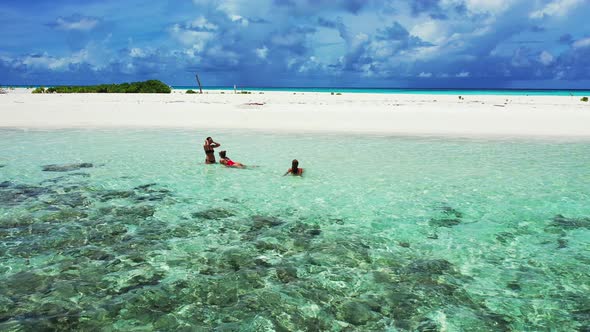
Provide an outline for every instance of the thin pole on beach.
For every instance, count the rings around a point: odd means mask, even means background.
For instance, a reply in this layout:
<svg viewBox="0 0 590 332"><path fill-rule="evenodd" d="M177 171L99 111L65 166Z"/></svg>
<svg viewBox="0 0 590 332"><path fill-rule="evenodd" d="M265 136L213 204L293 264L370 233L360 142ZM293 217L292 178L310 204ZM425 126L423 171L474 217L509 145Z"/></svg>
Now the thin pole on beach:
<svg viewBox="0 0 590 332"><path fill-rule="evenodd" d="M200 93L201 94L203 93L200 80L198 74L196 74L196 79L199 87Z"/></svg>

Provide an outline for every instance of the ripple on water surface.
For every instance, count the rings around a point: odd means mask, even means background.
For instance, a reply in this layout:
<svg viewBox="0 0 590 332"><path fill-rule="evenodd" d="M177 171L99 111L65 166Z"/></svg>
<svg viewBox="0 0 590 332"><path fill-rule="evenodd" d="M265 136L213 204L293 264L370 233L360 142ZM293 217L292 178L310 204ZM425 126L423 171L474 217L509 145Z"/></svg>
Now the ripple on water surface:
<svg viewBox="0 0 590 332"><path fill-rule="evenodd" d="M442 331L447 330L582 330L590 328L590 277L587 266L590 262L589 142L506 141L316 135L278 135L265 133L162 131L0 131L0 330L72 329L77 330L275 330L281 331L358 330ZM202 138L213 134L232 159L254 166L243 170L203 164ZM295 157L306 170L303 177L281 177Z"/></svg>

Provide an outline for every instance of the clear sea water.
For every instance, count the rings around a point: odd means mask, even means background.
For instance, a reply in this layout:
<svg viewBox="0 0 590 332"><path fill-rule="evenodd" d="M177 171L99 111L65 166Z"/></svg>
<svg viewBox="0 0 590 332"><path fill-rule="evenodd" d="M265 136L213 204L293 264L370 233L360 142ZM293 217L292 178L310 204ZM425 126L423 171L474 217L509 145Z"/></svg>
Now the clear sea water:
<svg viewBox="0 0 590 332"><path fill-rule="evenodd" d="M237 91L258 91L262 92L267 91L290 92L349 93L395 94L442 95L497 95L520 96L590 96L590 89L457 89L435 88L428 89L412 88L356 88L334 87L259 87L237 86ZM202 89L208 91L233 90L234 86L207 86ZM189 89L198 90L199 86L181 85L171 87L175 89ZM13 87L28 88L39 86L23 85L16 85ZM45 87L58 85L47 84ZM10 86L5 86L5 88L10 88Z"/></svg>
<svg viewBox="0 0 590 332"><path fill-rule="evenodd" d="M430 95L488 95L529 96L590 96L590 90L585 90L575 89L571 90L549 89L422 89L400 88L353 88L307 87L241 87L237 86L237 91L257 91L310 92L333 93L366 93L389 94L407 94ZM204 87L203 90L210 90L214 91L223 90L233 90L233 87L226 87ZM172 86L176 89L193 89L198 90L198 86Z"/></svg>
<svg viewBox="0 0 590 332"><path fill-rule="evenodd" d="M45 131L0 130L0 331L70 330L141 331L155 330L216 331L588 331L590 325L590 141L460 139L428 137L348 136L325 134L304 135L229 131L148 130L67 130ZM202 145L205 136L213 136L232 159L252 166L244 170L204 164ZM305 170L304 177L282 176L295 157Z"/></svg>

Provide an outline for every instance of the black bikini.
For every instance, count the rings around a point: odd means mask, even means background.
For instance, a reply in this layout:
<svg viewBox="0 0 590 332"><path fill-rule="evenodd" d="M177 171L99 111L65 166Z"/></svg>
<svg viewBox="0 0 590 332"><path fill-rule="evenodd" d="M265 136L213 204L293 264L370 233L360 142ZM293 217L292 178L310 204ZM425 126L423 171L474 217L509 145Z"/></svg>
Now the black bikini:
<svg viewBox="0 0 590 332"><path fill-rule="evenodd" d="M214 150L205 150L206 158L206 162L209 162L214 163L215 161L215 157Z"/></svg>

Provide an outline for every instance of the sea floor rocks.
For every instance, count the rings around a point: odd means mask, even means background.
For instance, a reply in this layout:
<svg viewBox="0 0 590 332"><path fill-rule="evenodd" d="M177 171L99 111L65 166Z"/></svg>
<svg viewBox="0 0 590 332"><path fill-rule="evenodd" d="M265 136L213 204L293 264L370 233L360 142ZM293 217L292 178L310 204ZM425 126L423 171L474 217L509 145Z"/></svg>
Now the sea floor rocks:
<svg viewBox="0 0 590 332"><path fill-rule="evenodd" d="M252 225L251 230L254 231L259 231L265 228L269 228L279 226L283 224L285 222L280 219L276 217L260 216L253 216L252 219Z"/></svg>
<svg viewBox="0 0 590 332"><path fill-rule="evenodd" d="M23 203L29 200L36 199L44 195L50 194L54 192L54 191L46 187L37 186L20 184L16 184L9 181L5 181L0 184L0 207L10 207L18 205Z"/></svg>
<svg viewBox="0 0 590 332"><path fill-rule="evenodd" d="M340 310L339 318L347 322L358 326L363 325L370 321L375 319L377 316L371 309L369 306L362 302L348 301L343 304Z"/></svg>
<svg viewBox="0 0 590 332"><path fill-rule="evenodd" d="M550 227L558 229L567 230L571 230L581 228L590 229L590 218L569 218L562 215L558 213L553 219Z"/></svg>
<svg viewBox="0 0 590 332"><path fill-rule="evenodd" d="M93 203L89 195L79 191L70 191L63 193L57 193L52 195L46 199L43 200L43 203L47 205L52 207L67 206L73 208L82 208L87 207Z"/></svg>
<svg viewBox="0 0 590 332"><path fill-rule="evenodd" d="M51 172L67 172L77 170L84 168L92 168L94 164L90 163L74 163L70 164L54 164L46 165L42 166L42 171Z"/></svg>
<svg viewBox="0 0 590 332"><path fill-rule="evenodd" d="M135 203L155 202L162 201L172 195L170 190L163 188L158 188L156 184L150 184L146 185L138 186L132 189L120 190L102 190L94 191L94 194L99 201L104 202L109 202L115 200L129 201Z"/></svg>
<svg viewBox="0 0 590 332"><path fill-rule="evenodd" d="M213 209L209 209L192 213L191 216L194 218L213 220L222 219L231 217L235 215L234 213L228 210L221 208L211 208Z"/></svg>
<svg viewBox="0 0 590 332"><path fill-rule="evenodd" d="M288 266L277 267L276 270L276 277L283 283L287 283L298 280L297 274L297 270L294 266L286 265Z"/></svg>
<svg viewBox="0 0 590 332"><path fill-rule="evenodd" d="M434 217L429 220L429 224L434 227L445 227L449 228L458 225L462 223L463 213L449 206L441 206L438 211L438 216Z"/></svg>
<svg viewBox="0 0 590 332"><path fill-rule="evenodd" d="M195 205L185 204L179 215L174 215L174 193L154 183L109 189L90 185L91 177L78 176L73 183L68 175L58 181L35 185L0 182L0 193L7 193L0 223L0 273L0 329L47 330L219 330L262 329L280 331L404 331L477 330L495 331L515 329L525 319L511 312L535 312L534 300L520 299L535 293L534 279L551 281L550 277L537 278L545 267L531 258L522 263L527 266L536 264L536 272L506 270L507 278L498 285L486 284L492 291L478 289L472 278L461 273L477 274L479 266L466 268L456 256L440 254L437 249L458 244L443 236L435 242L401 234L387 237L350 230L355 221L294 212L250 212L233 205L242 203L225 201L229 207L216 207L195 211ZM571 311L563 317L574 322L567 326L587 326L588 308L581 295L562 295L554 288L543 296L544 301L562 297L571 304ZM431 227L453 227L462 222L463 213L443 205L428 222ZM489 245L503 250L525 236L507 228L490 232ZM586 219L556 216L547 228L585 231ZM577 245L575 234L560 237L564 253ZM496 291L504 299L490 302L488 295ZM496 258L492 263L509 267L511 262ZM562 276L566 272L556 265L550 273ZM528 322L529 326L543 327L539 322ZM555 247L556 239L551 237L550 244ZM513 305L520 300L528 305Z"/></svg>
<svg viewBox="0 0 590 332"><path fill-rule="evenodd" d="M138 223L148 218L153 216L156 210L156 207L152 205L133 205L131 206L112 206L104 207L99 209L99 214L104 215L115 217L124 222L134 223Z"/></svg>

